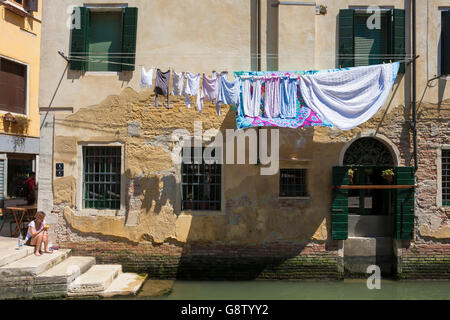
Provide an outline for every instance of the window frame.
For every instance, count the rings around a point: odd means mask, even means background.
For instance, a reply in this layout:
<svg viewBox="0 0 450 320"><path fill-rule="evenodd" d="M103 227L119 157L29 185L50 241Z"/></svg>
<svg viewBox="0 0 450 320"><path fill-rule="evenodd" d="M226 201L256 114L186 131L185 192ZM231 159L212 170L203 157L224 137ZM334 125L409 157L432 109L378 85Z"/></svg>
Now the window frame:
<svg viewBox="0 0 450 320"><path fill-rule="evenodd" d="M178 207L180 213L184 215L199 216L222 216L226 214L226 205L224 188L225 184L225 170L226 164L222 163L217 164L221 166L221 175L220 192L221 196L220 203L220 210L203 210L183 209L183 175L182 168L183 164L182 159L184 144L183 142L180 146L179 156L181 160L176 165L176 170L177 176L179 180L179 184L180 188L178 193L179 197L179 203ZM208 146L208 142L199 142L203 149ZM193 148L198 146L194 143L193 139L190 145L191 149L191 153ZM216 149L221 149L217 147ZM222 147L222 152L224 150Z"/></svg>
<svg viewBox="0 0 450 320"><path fill-rule="evenodd" d="M101 13L104 12L115 12L120 13L124 9L129 7L129 5L127 4L85 4L84 7L91 12ZM118 76L124 71L94 71L84 70L84 75L92 75L97 76L95 75L104 76ZM123 35L122 33L122 37L121 42L123 39ZM86 46L86 51L87 49L87 44Z"/></svg>
<svg viewBox="0 0 450 320"><path fill-rule="evenodd" d="M81 215L96 216L125 216L126 211L125 198L125 184L126 180L124 176L125 172L125 147L123 143L117 142L78 142L78 153L77 157L78 165L78 180L76 193L75 206L76 213ZM101 209L85 208L83 203L84 177L84 166L83 147L121 147L120 192L121 192L120 199L120 209Z"/></svg>
<svg viewBox="0 0 450 320"><path fill-rule="evenodd" d="M450 79L450 74L442 74L442 45L441 41L442 27L442 11L450 11L450 6L446 7L440 7L438 8L438 12L439 26L437 32L438 55L437 72L438 75L443 77L447 77L447 79Z"/></svg>
<svg viewBox="0 0 450 320"><path fill-rule="evenodd" d="M442 151L442 150L446 150L450 151L450 144L446 144L439 147L438 146L437 153L437 161L436 165L437 171L437 191L436 204L439 209L450 212L450 204L448 205L444 205L443 202L443 188L442 184L443 180L442 174L443 172Z"/></svg>
<svg viewBox="0 0 450 320"><path fill-rule="evenodd" d="M278 198L281 199L291 199L308 200L311 198L308 186L309 177L308 179L310 169L302 167L284 167L279 169L278 178ZM305 173L305 177L304 175L305 181L304 180L305 193L307 195L301 196L282 196L281 193L281 176L282 170L303 170Z"/></svg>
<svg viewBox="0 0 450 320"><path fill-rule="evenodd" d="M9 0L12 2L16 5L21 7L24 8L24 1L26 0L22 0L22 3L21 4L17 2L19 0Z"/></svg>
<svg viewBox="0 0 450 320"><path fill-rule="evenodd" d="M0 114L3 115L9 113L10 113L15 116L19 116L24 117L24 116L29 119L29 115L30 111L29 109L30 99L30 65L27 63L0 54L0 59L3 59L8 60L21 65L25 66L26 70L26 82L25 91L26 89L25 98L25 112L24 114L20 113L11 112L3 110L0 109Z"/></svg>

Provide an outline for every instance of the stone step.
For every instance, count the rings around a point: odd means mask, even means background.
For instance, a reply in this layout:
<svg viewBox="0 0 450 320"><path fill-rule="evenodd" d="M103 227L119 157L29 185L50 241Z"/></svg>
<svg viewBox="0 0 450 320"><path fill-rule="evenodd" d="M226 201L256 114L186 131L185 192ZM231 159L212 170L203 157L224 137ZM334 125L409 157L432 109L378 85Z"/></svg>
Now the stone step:
<svg viewBox="0 0 450 320"><path fill-rule="evenodd" d="M15 243L16 247L2 248L0 246L0 267L4 266L11 263L23 258L34 253L34 248L29 246L25 246L21 249L17 249L17 243Z"/></svg>
<svg viewBox="0 0 450 320"><path fill-rule="evenodd" d="M142 286L146 279L147 275L143 276L133 273L122 273L115 279L113 281L109 287L104 291L99 294L100 296L105 297L122 296L135 295Z"/></svg>
<svg viewBox="0 0 450 320"><path fill-rule="evenodd" d="M67 284L71 283L74 279L81 275L91 268L95 263L95 257L88 257L72 256L58 264L50 269L38 275L35 280L35 284Z"/></svg>
<svg viewBox="0 0 450 320"><path fill-rule="evenodd" d="M0 278L13 277L17 278L31 276L35 276L39 274L44 272L69 257L71 250L58 250L53 252L53 254L44 254L40 256L36 256L32 254L21 259L13 262L4 266L0 267Z"/></svg>
<svg viewBox="0 0 450 320"><path fill-rule="evenodd" d="M122 265L94 265L86 272L80 276L75 279L69 286L68 295L71 296L79 296L94 295L98 294L107 289L118 275L122 273Z"/></svg>

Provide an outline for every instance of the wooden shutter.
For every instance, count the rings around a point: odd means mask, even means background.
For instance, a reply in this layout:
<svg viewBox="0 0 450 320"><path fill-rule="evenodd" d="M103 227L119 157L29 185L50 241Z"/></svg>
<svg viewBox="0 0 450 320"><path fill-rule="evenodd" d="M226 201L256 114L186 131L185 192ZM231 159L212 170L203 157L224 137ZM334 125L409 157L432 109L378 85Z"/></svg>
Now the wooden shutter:
<svg viewBox="0 0 450 320"><path fill-rule="evenodd" d="M122 71L135 71L135 60L136 48L137 32L138 8L131 7L123 9L123 30L122 51L123 55L122 60L123 65L122 66Z"/></svg>
<svg viewBox="0 0 450 320"><path fill-rule="evenodd" d="M414 212L415 207L414 194L414 187L409 189L396 189L396 207L395 230L395 238L402 240L411 240L413 236L414 220L415 215ZM394 167L396 185L415 185L415 167Z"/></svg>
<svg viewBox="0 0 450 320"><path fill-rule="evenodd" d="M27 74L27 67L18 63L4 59L0 59L0 110L10 112L21 114L26 114Z"/></svg>
<svg viewBox="0 0 450 320"><path fill-rule="evenodd" d="M348 185L348 171L349 167L333 167L333 190L331 210L332 234L332 240L344 240L348 238L348 189L342 189L336 188L340 186Z"/></svg>
<svg viewBox="0 0 450 320"><path fill-rule="evenodd" d="M85 7L79 7L75 8L73 14L77 13L77 9L79 9L80 15L80 29L74 28L72 29L71 40L71 58L77 58L85 60L88 58L87 51L87 43L89 20L89 9ZM70 60L70 70L86 70L86 62L79 60Z"/></svg>
<svg viewBox="0 0 450 320"><path fill-rule="evenodd" d="M354 18L355 14L353 9L341 9L339 13L339 53L338 66L345 67L354 67Z"/></svg>
<svg viewBox="0 0 450 320"><path fill-rule="evenodd" d="M25 0L25 6L24 6L27 11L32 12L37 12L38 10L38 0Z"/></svg>
<svg viewBox="0 0 450 320"><path fill-rule="evenodd" d="M406 43L405 22L406 24L405 15L405 10L401 9L392 9L391 12L391 36L392 42L391 49L391 53L393 57L392 61L404 60L406 53ZM405 63L401 63L399 73L405 73Z"/></svg>
<svg viewBox="0 0 450 320"><path fill-rule="evenodd" d="M442 11L441 22L441 75L450 75L450 10Z"/></svg>

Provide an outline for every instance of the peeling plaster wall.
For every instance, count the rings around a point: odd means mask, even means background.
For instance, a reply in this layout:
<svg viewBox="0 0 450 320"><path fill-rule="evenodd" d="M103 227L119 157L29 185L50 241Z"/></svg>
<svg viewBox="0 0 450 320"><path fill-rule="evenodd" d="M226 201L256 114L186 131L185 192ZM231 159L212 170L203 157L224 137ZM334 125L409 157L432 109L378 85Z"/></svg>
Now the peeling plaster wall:
<svg viewBox="0 0 450 320"><path fill-rule="evenodd" d="M406 124L397 120L405 117L405 108L400 105L387 114L383 110L367 123L351 131L338 131L326 128L291 130L280 129L280 168L308 168L308 191L311 197L301 200L279 199L279 175L261 177L258 165L223 165L223 195L224 209L220 212L193 213L181 212L180 177L179 169L172 161L170 152L176 146L170 140L171 132L177 128L187 128L192 135L194 120L202 120L204 130L218 128L225 137L225 129L235 127L235 112L225 105L223 117L217 116L213 104L208 104L201 116L195 109L187 109L182 98L172 97L173 109L153 107L154 95L147 92L136 93L133 89L125 89L120 96L110 96L97 106L82 109L68 116L57 116L55 132L55 162L65 162L66 178L54 178L55 205L66 205L63 217L73 230L82 233L123 238L135 242L150 240L158 244L166 241L189 242L220 242L240 244L254 244L280 240L299 242L312 240L321 242L329 239L329 206L331 199L331 168L339 163L340 154L345 145L355 137L378 134L387 137L399 150L399 165L412 165L412 140ZM77 194L76 187L79 167L77 151L78 143L119 142L124 143L125 157L126 212L124 217L105 216L88 214L75 206ZM442 113L450 104L448 100L439 112L434 105L423 105L419 117L420 168L418 174L417 204L417 240L430 237L437 239L448 239L449 224L447 220L448 212L441 212L435 208L437 185L435 178L436 170L432 173L428 170L435 154L429 143L437 127L441 135L434 135L436 144L450 141L447 112ZM140 135L131 137L128 130L130 122L139 123Z"/></svg>
<svg viewBox="0 0 450 320"><path fill-rule="evenodd" d="M409 72L399 76L386 105L367 123L351 131L340 131L327 128L280 130L280 167L309 168L307 179L310 198L302 200L278 199L279 176L260 176L256 165L223 166L223 210L219 213L190 213L180 211L181 204L179 168L173 164L170 153L176 146L168 139L175 128L185 128L192 133L195 119L203 121L203 130L235 128L235 112L225 105L222 117L218 117L213 106L209 105L201 116L193 106L189 111L181 98L171 97L172 110L165 109L165 99L157 110L154 106L154 94L139 89L140 70L130 73L95 75L64 71L66 64L57 54L58 50L69 51L70 32L65 26L65 9L69 4L82 5L83 1L61 0L60 6L44 5L43 46L49 54L42 57L41 89L40 106L73 107L74 112L55 112L54 161L65 163L65 178L53 178L55 212L59 220L55 234L62 240L88 239L104 236L134 241L171 242L207 242L247 244L285 240L300 242L313 240L319 242L327 241L330 237L331 167L338 165L342 149L350 141L361 136L382 135L399 150L399 165L412 165L412 135L405 120L410 118L409 101ZM251 58L254 44L252 3L235 0L205 2L193 0L180 2L175 0L143 1L128 1L128 5L139 7L138 43L136 63L181 71L203 72L250 69L254 64ZM436 73L438 32L435 25L439 7L448 5L447 0L418 2L418 64L418 99L427 88L419 113L419 161L416 220L416 241L448 241L449 210L437 207L435 199L438 191L436 159L438 145L449 144L449 92L446 80L436 81L426 88L427 80ZM262 49L264 53L263 68L290 67L317 69L334 68L337 41L336 28L339 9L370 4L364 1L325 0L320 3L328 7L328 15L311 17L311 9L295 8L297 21L292 21L293 11L272 8L269 1L263 1ZM125 216L88 215L76 207L79 168L78 151L79 143L119 142L124 144ZM377 5L404 8L405 1L381 0ZM308 24L293 42L285 31L300 28L306 20ZM298 51L309 58L299 64ZM283 20L278 30L272 28L279 19ZM274 62L273 54L278 53L280 58ZM178 27L181 19L184 28Z"/></svg>

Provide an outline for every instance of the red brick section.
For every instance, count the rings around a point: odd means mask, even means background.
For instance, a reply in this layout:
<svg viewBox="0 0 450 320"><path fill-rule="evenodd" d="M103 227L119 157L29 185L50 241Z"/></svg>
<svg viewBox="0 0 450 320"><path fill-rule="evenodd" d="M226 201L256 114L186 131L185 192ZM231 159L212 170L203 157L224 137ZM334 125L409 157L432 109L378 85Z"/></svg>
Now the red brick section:
<svg viewBox="0 0 450 320"><path fill-rule="evenodd" d="M241 245L207 244L198 243L188 244L183 247L173 244L133 243L106 241L94 241L90 242L62 242L58 244L63 248L71 248L74 255L94 256L99 264L114 263L122 264L124 271L149 273L151 278L180 279L255 279L259 278L268 279L335 279L339 278L337 270L337 243L322 244L310 243L305 245L293 243L280 242L257 245Z"/></svg>

